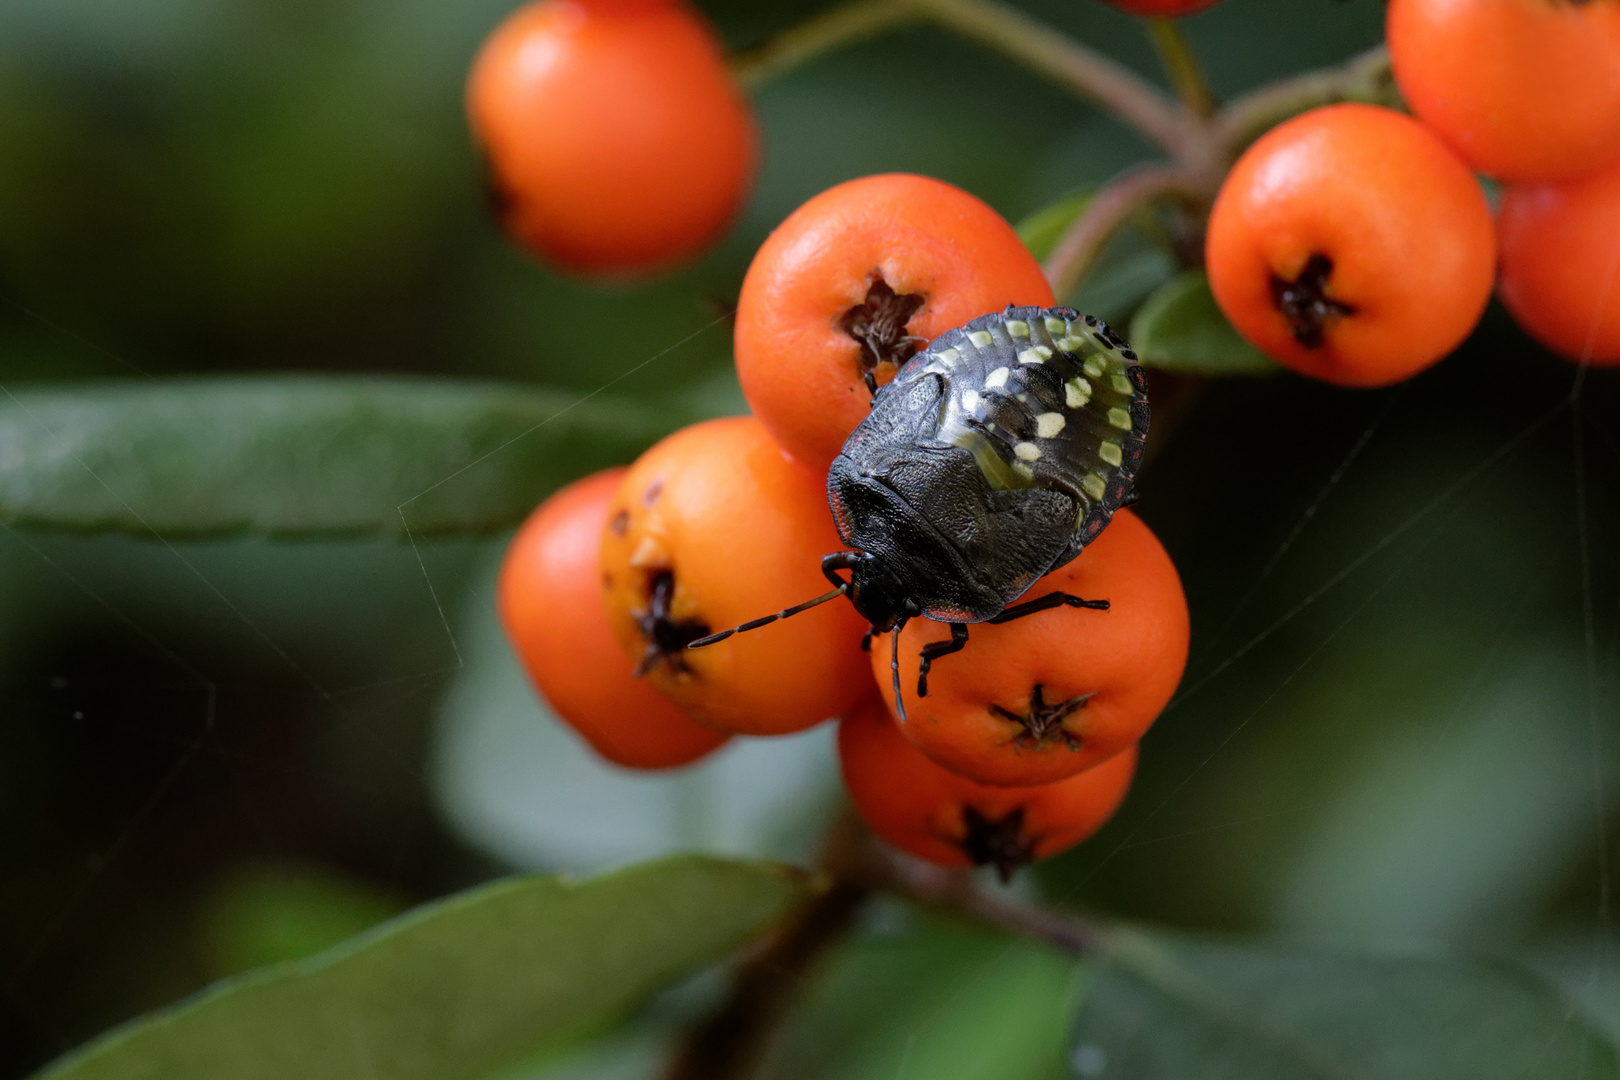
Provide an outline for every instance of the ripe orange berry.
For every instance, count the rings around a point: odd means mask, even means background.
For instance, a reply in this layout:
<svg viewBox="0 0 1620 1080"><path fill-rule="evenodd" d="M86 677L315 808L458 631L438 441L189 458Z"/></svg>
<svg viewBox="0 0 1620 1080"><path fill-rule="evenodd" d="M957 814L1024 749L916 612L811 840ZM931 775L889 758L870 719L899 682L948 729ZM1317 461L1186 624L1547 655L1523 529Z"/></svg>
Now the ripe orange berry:
<svg viewBox="0 0 1620 1080"><path fill-rule="evenodd" d="M1219 0L1107 0L1112 6L1136 15L1151 17L1176 17L1189 15L1213 6Z"/></svg>
<svg viewBox="0 0 1620 1080"><path fill-rule="evenodd" d="M727 70L720 43L702 15L682 0L541 0L516 10L487 40L473 67L466 92L471 124L488 157L493 192L503 224L516 239L541 258L581 275L637 275L689 259L710 245L733 220L750 187L756 160L756 133L750 110Z"/></svg>
<svg viewBox="0 0 1620 1080"><path fill-rule="evenodd" d="M839 732L839 750L844 781L854 805L872 830L892 845L937 865L962 868L989 864L997 866L1005 881L1019 866L1057 854L1092 835L1119 807L1132 779L1138 754L1131 746L1092 769L1054 784L1014 788L980 785L931 763L902 737L882 703L874 699L843 720Z"/></svg>
<svg viewBox="0 0 1620 1080"><path fill-rule="evenodd" d="M854 427L867 415L875 386L890 381L897 367L938 334L1011 304L1049 306L1055 301L1041 270L1010 225L979 199L946 183L921 176L890 173L846 182L816 196L792 214L764 241L747 272L739 298L735 338L736 366L744 393L755 413L793 458L825 471Z"/></svg>
<svg viewBox="0 0 1620 1080"><path fill-rule="evenodd" d="M1570 178L1620 158L1620 3L1615 0L1390 0L1385 28L1396 80L1412 111L1476 169L1510 182Z"/></svg>
<svg viewBox="0 0 1620 1080"><path fill-rule="evenodd" d="M826 501L824 477L787 459L757 420L745 417L709 421L684 429L657 444L632 466L615 496L602 543L605 594L610 621L622 645L640 659L645 678L698 719L721 731L759 735L786 734L841 714L871 691L867 662L859 644L867 625L847 602L828 603L782 622L694 651L683 647L692 640L778 611L826 592L830 586L819 570L822 555L841 548Z"/></svg>
<svg viewBox="0 0 1620 1080"><path fill-rule="evenodd" d="M1498 224L1501 259L1499 295L1517 321L1531 334L1552 349L1571 358L1606 365L1620 363L1620 164L1593 175L1562 184L1539 184L1507 188L1499 209Z"/></svg>
<svg viewBox="0 0 1620 1080"><path fill-rule="evenodd" d="M964 650L935 660L929 673L927 696L917 696L921 648L950 639L947 624L916 618L906 625L900 640L900 681L907 717L899 731L926 756L951 771L986 785L1026 785L1051 783L1090 769L1135 744L1168 702L1184 670L1189 644L1189 617L1179 577L1166 551L1138 516L1122 508L1098 538L1071 562L1040 579L1023 595L1032 600L1054 591L1110 602L1107 611L1063 607L1002 624L974 624ZM894 708L889 649L873 644L871 664L885 700Z"/></svg>
<svg viewBox="0 0 1620 1080"><path fill-rule="evenodd" d="M610 501L626 473L623 468L602 471L560 490L534 511L517 533L506 553L497 587L497 601L503 625L525 669L553 710L607 760L629 768L656 769L683 765L699 759L725 742L728 736L698 724L633 673L633 665L612 633L601 601L599 552Z"/></svg>
<svg viewBox="0 0 1620 1080"><path fill-rule="evenodd" d="M1361 104L1341 104L1312 110L1273 129L1249 148L1228 175L1213 208L1207 233L1206 258L1211 286L1221 309L1243 335L1277 361L1301 373L1346 386L1382 386L1402 380L1444 357L1472 331L1489 299L1496 255L1490 208L1476 180L1460 160L1420 123L1391 110Z"/></svg>

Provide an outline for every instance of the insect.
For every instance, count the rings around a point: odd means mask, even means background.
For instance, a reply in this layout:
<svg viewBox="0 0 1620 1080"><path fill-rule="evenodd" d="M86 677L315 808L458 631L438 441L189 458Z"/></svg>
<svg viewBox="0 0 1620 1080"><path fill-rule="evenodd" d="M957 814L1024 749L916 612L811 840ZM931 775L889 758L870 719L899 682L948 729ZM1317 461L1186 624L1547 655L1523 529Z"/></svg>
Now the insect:
<svg viewBox="0 0 1620 1080"><path fill-rule="evenodd" d="M1039 577L1067 563L1099 535L1119 506L1130 503L1150 418L1145 379L1134 352L1104 322L1069 308L1010 307L942 334L904 364L891 382L876 391L870 413L847 439L828 474L828 498L838 532L850 549L824 556L821 569L836 588L813 600L689 643L701 648L845 595L871 624L863 648L878 634L892 632L891 665L900 709L898 633L911 618L924 617L950 624L951 638L922 649L918 693L925 697L931 662L965 647L971 623L1002 623L1066 605L1106 610L1109 602L1058 592L1016 603Z"/></svg>

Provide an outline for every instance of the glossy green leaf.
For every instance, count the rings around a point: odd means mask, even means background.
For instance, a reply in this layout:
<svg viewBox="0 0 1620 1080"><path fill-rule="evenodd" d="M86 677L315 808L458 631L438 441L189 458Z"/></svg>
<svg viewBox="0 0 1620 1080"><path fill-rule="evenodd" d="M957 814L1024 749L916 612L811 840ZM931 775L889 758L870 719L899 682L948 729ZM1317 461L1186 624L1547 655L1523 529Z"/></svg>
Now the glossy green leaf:
<svg viewBox="0 0 1620 1080"><path fill-rule="evenodd" d="M1180 373L1213 376L1257 375L1277 373L1279 367L1238 333L1217 306L1204 271L1192 270L1183 272L1158 288L1143 304L1132 321L1129 336L1132 346L1148 366Z"/></svg>
<svg viewBox="0 0 1620 1080"><path fill-rule="evenodd" d="M17 390L0 395L0 522L82 530L118 529L172 537L238 533L307 534L403 530L401 509L414 533L441 534L489 531L516 523L552 489L581 474L630 459L683 418L620 400L516 385L379 377L266 377L111 383L87 387Z"/></svg>
<svg viewBox="0 0 1620 1080"><path fill-rule="evenodd" d="M1569 1003L1540 980L1504 963L1444 954L1394 956L1230 943L1123 932L1110 936L1105 958L1096 967L1070 1050L1070 1065L1081 1078L1129 1077L1133 1080L1183 1080L1187 1077L1220 1075L1264 1080L1611 1080L1620 1075L1615 1049L1577 1016Z"/></svg>
<svg viewBox="0 0 1620 1080"><path fill-rule="evenodd" d="M802 877L775 865L682 856L579 882L556 876L511 878L423 907L329 953L221 983L189 1001L116 1030L38 1074L36 1080L350 1080L367 1076L396 1080L461 1080L513 1065L612 1020L659 987L736 949L807 895Z"/></svg>

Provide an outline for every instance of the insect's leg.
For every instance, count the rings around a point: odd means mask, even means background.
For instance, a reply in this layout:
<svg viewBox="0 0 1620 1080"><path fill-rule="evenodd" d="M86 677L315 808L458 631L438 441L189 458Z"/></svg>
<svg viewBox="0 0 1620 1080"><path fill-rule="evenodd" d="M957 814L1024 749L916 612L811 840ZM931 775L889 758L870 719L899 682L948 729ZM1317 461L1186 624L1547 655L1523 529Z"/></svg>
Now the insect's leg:
<svg viewBox="0 0 1620 1080"><path fill-rule="evenodd" d="M950 623L951 633L951 641L929 643L922 648L918 686L918 697L927 696L927 677L932 661L940 657L959 651L964 648L968 641L968 629L966 624L957 622Z"/></svg>
<svg viewBox="0 0 1620 1080"><path fill-rule="evenodd" d="M901 687L899 670L898 653L899 637L906 621L903 617L895 626L892 633L891 654L891 667L895 705L899 722L904 725L907 720Z"/></svg>
<svg viewBox="0 0 1620 1080"><path fill-rule="evenodd" d="M862 553L855 551L844 551L827 554L821 559L821 569L825 577L833 584L848 591L851 583L838 575L839 570L852 570L858 560L862 557Z"/></svg>
<svg viewBox="0 0 1620 1080"><path fill-rule="evenodd" d="M863 652L870 652L872 641L877 631L875 627L871 627L865 633L861 641L861 648Z"/></svg>
<svg viewBox="0 0 1620 1080"><path fill-rule="evenodd" d="M1110 605L1108 600L1087 600L1062 592L1054 592L1035 600L1008 607L1000 614L986 621L993 624L1000 624L1059 607L1066 606L1099 610L1108 610Z"/></svg>

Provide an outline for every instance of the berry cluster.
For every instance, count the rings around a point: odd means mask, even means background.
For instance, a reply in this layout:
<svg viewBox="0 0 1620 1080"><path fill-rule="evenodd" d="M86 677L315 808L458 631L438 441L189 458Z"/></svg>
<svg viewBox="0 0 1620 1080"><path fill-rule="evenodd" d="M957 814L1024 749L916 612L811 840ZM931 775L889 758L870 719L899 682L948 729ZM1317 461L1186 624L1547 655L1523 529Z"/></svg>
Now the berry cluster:
<svg viewBox="0 0 1620 1080"><path fill-rule="evenodd" d="M1140 519L1122 507L1147 421L1138 368L1107 327L1055 306L1041 270L1008 224L972 195L931 178L891 174L848 182L810 200L762 244L741 290L736 327L737 368L755 415L702 422L663 439L629 468L590 476L552 497L526 523L508 553L498 593L506 628L543 696L606 759L635 768L675 767L700 758L734 735L779 736L842 717L839 744L849 796L874 830L896 846L944 865L994 864L1004 872L1077 843L1112 815L1132 778L1136 743L1169 699L1186 661L1189 621L1180 582L1167 554ZM980 613L901 595L903 580L867 570L870 553L846 550L861 529L887 529L908 513L947 515L961 511L992 532L1003 511L1036 568L1019 577L1017 553L985 547L985 564L932 576L1012 580ZM893 478L897 490L948 491L968 506L909 506L879 512L838 491L853 446L894 417L909 423L916 389L947 385L937 365L954 362L964 372L945 402L923 409L923 423L963 408L961 449L934 441L916 457L943 456L968 479L916 490ZM1075 484L1076 497L1041 487L1037 470L1058 470L1063 447L1094 444L1098 455ZM1059 508L1052 549L1034 549L1045 507ZM928 580L921 591L950 597L957 582ZM984 354L978 368L963 367L962 347ZM905 458L894 469L929 468Z"/></svg>
<svg viewBox="0 0 1620 1080"><path fill-rule="evenodd" d="M1048 277L1006 222L972 195L925 176L883 175L846 182L810 200L769 235L745 275L736 311L735 364L753 416L699 423L660 442L628 469L587 478L541 506L513 544L499 590L505 624L543 695L605 758L635 768L691 763L734 735L776 736L842 717L839 743L850 797L875 830L897 846L946 865L993 864L1006 871L1088 836L1124 797L1140 739L1180 681L1188 646L1187 609L1174 566L1128 504L1149 416L1137 357L1104 325L1055 304ZM1185 251L1202 250L1213 297L1235 328L1286 367L1343 386L1380 386L1408 378L1453 350L1475 327L1494 288L1529 333L1578 361L1620 364L1620 116L1620 0L1389 0L1387 30L1393 75L1416 116L1355 101L1308 108L1247 144L1217 113L1168 19L1211 7L1215 0L1110 0L1149 24L1185 93L1180 117L1150 103L1148 130L1175 149ZM576 273L642 274L690 257L721 234L746 193L754 164L755 128L711 29L686 0L540 0L512 16L488 42L473 71L468 100L504 225L535 253ZM1475 172L1504 185L1495 215Z"/></svg>
<svg viewBox="0 0 1620 1080"><path fill-rule="evenodd" d="M1290 369L1347 386L1379 386L1405 379L1448 354L1477 325L1493 286L1516 320L1544 345L1575 360L1620 364L1620 137L1620 4L1612 0L1389 0L1387 37L1395 79L1416 118L1371 105L1336 104L1307 112L1269 131L1245 152L1225 179L1208 223L1206 258L1212 289L1227 318L1251 341ZM1473 172L1484 173L1504 185L1495 219Z"/></svg>

